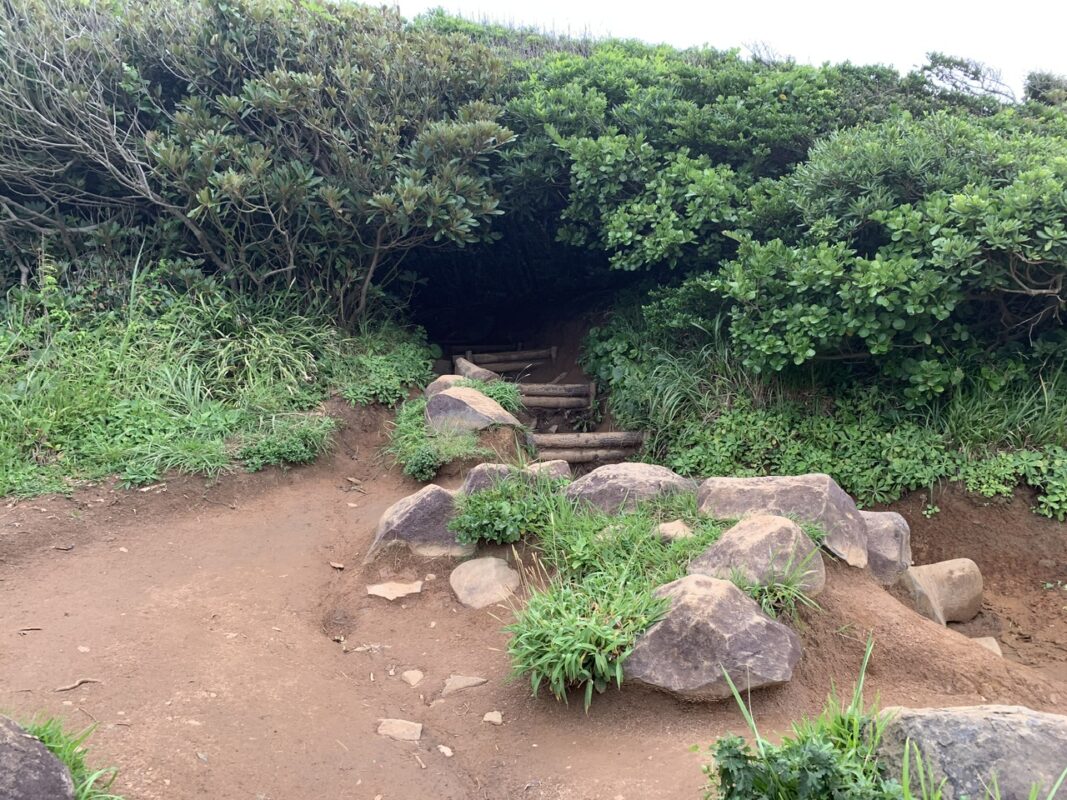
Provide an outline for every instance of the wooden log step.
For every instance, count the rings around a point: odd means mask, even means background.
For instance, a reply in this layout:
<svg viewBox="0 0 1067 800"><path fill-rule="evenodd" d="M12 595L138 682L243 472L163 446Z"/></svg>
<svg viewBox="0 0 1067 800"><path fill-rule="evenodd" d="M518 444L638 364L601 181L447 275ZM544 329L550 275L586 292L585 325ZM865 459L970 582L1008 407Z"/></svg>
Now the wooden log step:
<svg viewBox="0 0 1067 800"><path fill-rule="evenodd" d="M589 397L592 393L592 384L562 384L540 383L523 383L518 383L520 395L562 397Z"/></svg>
<svg viewBox="0 0 1067 800"><path fill-rule="evenodd" d="M478 362L478 366L498 373L509 372L518 372L538 366L547 362L547 360L529 360L525 361L505 362Z"/></svg>
<svg viewBox="0 0 1067 800"><path fill-rule="evenodd" d="M466 354L467 359L479 364L486 362L498 362L505 361L509 362L525 360L555 360L558 351L556 347L541 349L486 352L470 352Z"/></svg>
<svg viewBox="0 0 1067 800"><path fill-rule="evenodd" d="M645 434L641 432L622 432L561 433L551 434L531 434L530 438L533 445L539 449L546 448L634 448L639 447L644 443Z"/></svg>
<svg viewBox="0 0 1067 800"><path fill-rule="evenodd" d="M540 461L563 460L569 463L588 463L598 461L609 461L616 462L623 461L633 455L633 450L624 449L581 448L583 449L541 449L537 455Z"/></svg>
<svg viewBox="0 0 1067 800"><path fill-rule="evenodd" d="M553 408L557 409L580 408L587 408L591 405L588 397L557 397L537 395L522 395L521 400L523 405L528 408Z"/></svg>

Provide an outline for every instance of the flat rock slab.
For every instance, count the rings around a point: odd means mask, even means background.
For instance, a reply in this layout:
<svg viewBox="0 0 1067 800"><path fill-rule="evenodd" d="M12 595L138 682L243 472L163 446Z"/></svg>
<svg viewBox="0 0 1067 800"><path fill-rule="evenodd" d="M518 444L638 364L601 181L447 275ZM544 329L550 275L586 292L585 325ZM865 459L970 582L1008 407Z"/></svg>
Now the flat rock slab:
<svg viewBox="0 0 1067 800"><path fill-rule="evenodd" d="M487 683L487 679L482 677L458 675L453 674L446 680L440 696L445 697L455 693L483 685Z"/></svg>
<svg viewBox="0 0 1067 800"><path fill-rule="evenodd" d="M944 626L948 622L967 622L974 618L981 609L984 587L982 575L974 561L964 558L959 558L927 565L911 566L901 577L899 583L915 611Z"/></svg>
<svg viewBox="0 0 1067 800"><path fill-rule="evenodd" d="M483 463L474 467L468 472L460 489L460 493L468 495L491 488L505 479L512 473L512 469L506 464L498 463Z"/></svg>
<svg viewBox="0 0 1067 800"><path fill-rule="evenodd" d="M421 593L423 582L422 580L407 583L401 582L387 582L378 584L368 585L367 590L368 595L380 597L391 601L408 596Z"/></svg>
<svg viewBox="0 0 1067 800"><path fill-rule="evenodd" d="M723 674L726 669L741 694L751 689L781 684L790 680L802 653L800 640L791 629L765 615L756 603L730 582L701 575L690 575L655 589L656 596L669 599L670 607L664 617L640 636L624 665L625 681L645 685L688 701L722 700L733 696Z"/></svg>
<svg viewBox="0 0 1067 800"><path fill-rule="evenodd" d="M68 769L39 741L10 719L0 716L0 797L4 800L74 800L74 786Z"/></svg>
<svg viewBox="0 0 1067 800"><path fill-rule="evenodd" d="M408 670L401 673L401 680L410 686L413 687L417 686L424 678L424 673L420 670L414 669L416 670Z"/></svg>
<svg viewBox="0 0 1067 800"><path fill-rule="evenodd" d="M377 731L379 735L399 741L417 741L421 738L422 724L406 720L386 718L379 720Z"/></svg>
<svg viewBox="0 0 1067 800"><path fill-rule="evenodd" d="M440 392L453 387L457 384L468 379L460 375L446 374L438 377L424 389L424 395L427 399Z"/></svg>
<svg viewBox="0 0 1067 800"><path fill-rule="evenodd" d="M509 598L521 583L519 573L513 569L502 559L494 557L484 557L469 560L457 566L450 575L450 584L458 599L464 606L475 609L480 609L503 601Z"/></svg>
<svg viewBox="0 0 1067 800"><path fill-rule="evenodd" d="M1039 785L1038 797L1045 798L1067 764L1067 717L1039 712L1016 706L985 705L966 707L910 709L887 709L882 713L891 716L877 750L878 757L889 769L889 774L900 774L905 744L909 740L918 748L930 770L927 780L935 784L946 781L942 794L943 800L986 797L986 787L991 786L995 775L1003 799L1012 800L1029 798L1033 783ZM913 751L910 763L915 763Z"/></svg>
<svg viewBox="0 0 1067 800"><path fill-rule="evenodd" d="M396 502L385 511L379 521L375 537L365 560L369 562L382 548L395 545L406 546L415 554L429 558L446 556L460 557L474 553L474 545L457 543L455 533L447 528L455 513L453 493L431 483L415 493Z"/></svg>
<svg viewBox="0 0 1067 800"><path fill-rule="evenodd" d="M503 720L502 713L498 711L489 711L483 717L483 722L498 726L503 725Z"/></svg>
<svg viewBox="0 0 1067 800"><path fill-rule="evenodd" d="M722 519L738 518L756 514L776 514L819 525L827 532L823 546L852 566L862 568L868 565L866 524L853 500L829 475L814 473L800 476L741 478L709 478L700 487L697 495L700 512Z"/></svg>
<svg viewBox="0 0 1067 800"><path fill-rule="evenodd" d="M475 389L462 387L452 387L438 392L427 400L425 415L427 423L433 430L440 432L471 432L484 430L498 426L521 427L520 422L497 402Z"/></svg>
<svg viewBox="0 0 1067 800"><path fill-rule="evenodd" d="M800 586L807 595L814 597L825 588L825 568L821 554L814 543L797 524L787 518L771 515L755 515L744 519L729 529L702 554L690 562L688 573L729 580L737 573L748 582L765 586L790 578L799 580Z"/></svg>
<svg viewBox="0 0 1067 800"><path fill-rule="evenodd" d="M867 533L868 567L874 577L884 585L893 585L912 564L912 554L910 544L910 527L904 518L896 512L876 512L860 511L866 525Z"/></svg>
<svg viewBox="0 0 1067 800"><path fill-rule="evenodd" d="M621 463L601 466L571 483L566 490L566 496L572 500L590 505L610 514L633 510L639 503L669 494L694 491L697 486L696 482L678 475L665 467L641 463Z"/></svg>

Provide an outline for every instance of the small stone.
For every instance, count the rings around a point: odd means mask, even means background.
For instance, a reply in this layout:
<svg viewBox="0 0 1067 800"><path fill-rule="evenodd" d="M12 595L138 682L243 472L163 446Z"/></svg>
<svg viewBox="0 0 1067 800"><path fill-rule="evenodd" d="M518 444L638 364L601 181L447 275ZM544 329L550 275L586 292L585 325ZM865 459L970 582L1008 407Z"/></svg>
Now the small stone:
<svg viewBox="0 0 1067 800"><path fill-rule="evenodd" d="M521 584L518 572L507 565L504 560L493 557L484 557L466 561L455 568L450 575L450 584L460 602L469 608L480 609L507 599Z"/></svg>
<svg viewBox="0 0 1067 800"><path fill-rule="evenodd" d="M391 601L399 598L421 593L423 583L421 580L409 583L393 582L389 582L367 586L367 594L370 595L384 598Z"/></svg>
<svg viewBox="0 0 1067 800"><path fill-rule="evenodd" d="M421 737L423 724L405 720L388 718L379 720L377 731L379 735L399 741L418 741Z"/></svg>
<svg viewBox="0 0 1067 800"><path fill-rule="evenodd" d="M345 570L345 564L338 562L333 562L329 562L329 566L336 570L341 571Z"/></svg>
<svg viewBox="0 0 1067 800"><path fill-rule="evenodd" d="M944 626L948 622L967 622L974 618L981 609L983 593L983 578L975 562L965 557L931 564L911 567L901 576L900 585L915 611Z"/></svg>
<svg viewBox="0 0 1067 800"><path fill-rule="evenodd" d="M424 673L416 669L408 670L401 673L401 680L410 686L415 687L421 682L424 677Z"/></svg>
<svg viewBox="0 0 1067 800"><path fill-rule="evenodd" d="M657 533L660 538L668 542L692 537L694 534L692 529L686 523L679 519L670 522L660 523L657 527Z"/></svg>
<svg viewBox="0 0 1067 800"><path fill-rule="evenodd" d="M452 694L487 683L487 679L482 677L458 675L452 674L446 681L443 689L441 693L441 697L445 697Z"/></svg>
<svg viewBox="0 0 1067 800"><path fill-rule="evenodd" d="M446 758L452 758L454 754L452 749L445 745L438 745L437 750Z"/></svg>
<svg viewBox="0 0 1067 800"><path fill-rule="evenodd" d="M979 645L999 656L1003 656L1002 650L998 641L995 637L988 636L986 637L978 637L971 639L974 643Z"/></svg>
<svg viewBox="0 0 1067 800"><path fill-rule="evenodd" d="M498 726L503 725L503 718L501 712L497 711L489 711L483 717L483 722Z"/></svg>

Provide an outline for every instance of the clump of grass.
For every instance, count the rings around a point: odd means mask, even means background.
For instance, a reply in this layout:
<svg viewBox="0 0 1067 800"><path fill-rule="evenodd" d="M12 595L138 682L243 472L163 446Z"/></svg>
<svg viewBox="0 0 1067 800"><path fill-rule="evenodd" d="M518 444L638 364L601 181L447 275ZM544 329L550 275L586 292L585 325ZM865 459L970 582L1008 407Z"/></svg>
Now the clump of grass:
<svg viewBox="0 0 1067 800"><path fill-rule="evenodd" d="M456 383L456 386L475 389L495 401L509 413L516 414L523 408L518 384L502 380L489 382L473 379L465 379Z"/></svg>
<svg viewBox="0 0 1067 800"><path fill-rule="evenodd" d="M492 451L480 446L477 435L471 432L435 431L428 426L425 418L426 400L420 397L406 401L398 410L390 435L390 444L384 449L402 469L404 474L421 481L431 481L442 466L453 461L481 457L491 457Z"/></svg>
<svg viewBox="0 0 1067 800"><path fill-rule="evenodd" d="M389 324L366 329L354 336L337 328L324 309L307 307L301 299L277 293L259 300L237 295L201 275L192 286L176 288L162 267L133 281L122 305L97 308L78 295L60 293L51 280L35 291L17 290L0 303L0 495L64 491L78 481L118 473L128 484L154 482L167 470L215 475L241 464L250 469L289 460L304 461L328 445L328 423L317 414L323 401L337 388L354 402L394 402L428 377L430 352L418 334Z"/></svg>
<svg viewBox="0 0 1067 800"><path fill-rule="evenodd" d="M118 774L114 767L93 770L86 763L87 750L85 744L94 731L95 725L76 734L68 733L57 718L49 718L41 721L33 721L22 726L27 733L41 741L47 749L69 769L75 789L74 794L75 800L123 800L118 796L108 792Z"/></svg>

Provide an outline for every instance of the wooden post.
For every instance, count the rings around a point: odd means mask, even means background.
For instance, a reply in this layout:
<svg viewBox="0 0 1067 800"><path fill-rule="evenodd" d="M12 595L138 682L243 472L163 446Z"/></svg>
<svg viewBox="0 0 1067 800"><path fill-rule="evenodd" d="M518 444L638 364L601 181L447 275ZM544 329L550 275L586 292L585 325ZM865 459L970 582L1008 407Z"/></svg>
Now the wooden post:
<svg viewBox="0 0 1067 800"><path fill-rule="evenodd" d="M553 434L531 434L531 441L538 449L549 448L618 448L622 447L635 448L639 447L644 443L645 434L640 432L622 432L561 433Z"/></svg>

